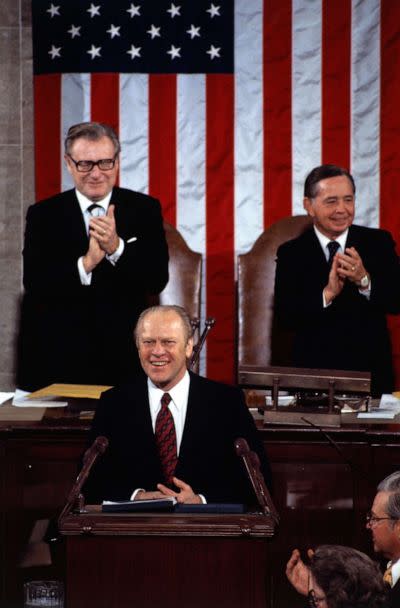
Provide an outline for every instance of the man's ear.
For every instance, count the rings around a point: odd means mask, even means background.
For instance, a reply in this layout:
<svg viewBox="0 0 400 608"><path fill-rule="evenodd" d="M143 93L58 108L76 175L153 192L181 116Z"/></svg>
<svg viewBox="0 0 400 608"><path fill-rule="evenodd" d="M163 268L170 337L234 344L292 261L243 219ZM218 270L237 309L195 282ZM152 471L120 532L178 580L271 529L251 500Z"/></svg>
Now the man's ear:
<svg viewBox="0 0 400 608"><path fill-rule="evenodd" d="M394 532L397 538L399 543L400 543L400 520L396 520L393 527Z"/></svg>
<svg viewBox="0 0 400 608"><path fill-rule="evenodd" d="M310 198L306 197L304 197L303 200L303 206L307 213L310 217L314 217L314 211L312 201Z"/></svg>
<svg viewBox="0 0 400 608"><path fill-rule="evenodd" d="M64 154L64 159L68 170L71 175L72 173L72 168L71 164L72 162L68 156L69 155Z"/></svg>
<svg viewBox="0 0 400 608"><path fill-rule="evenodd" d="M188 359L191 357L191 356L193 352L193 345L194 345L193 341L193 337L192 337L190 338L189 338L187 343L185 352L187 360Z"/></svg>

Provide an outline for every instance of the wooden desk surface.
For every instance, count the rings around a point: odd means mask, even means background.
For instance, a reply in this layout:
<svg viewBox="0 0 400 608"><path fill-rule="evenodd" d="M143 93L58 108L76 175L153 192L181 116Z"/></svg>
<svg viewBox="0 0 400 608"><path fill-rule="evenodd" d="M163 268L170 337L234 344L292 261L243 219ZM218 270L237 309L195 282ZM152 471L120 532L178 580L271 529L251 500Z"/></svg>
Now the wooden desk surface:
<svg viewBox="0 0 400 608"><path fill-rule="evenodd" d="M341 455L318 429L305 427L264 426L261 420L256 420L271 464L274 482L273 497L281 518L281 523L273 540L275 587L276 591L275 606L281 608L302 606L296 595L291 595L284 574L285 564L292 549L297 547L303 550L321 543L347 544L373 554L369 533L365 528L365 514L370 507L377 483L390 473L400 468L400 425L392 422L378 423L352 422L341 427L324 429L342 450ZM77 464L85 446L90 420L80 418L80 413L73 407L55 409L47 409L41 420L0 420L0 503L2 507L0 519L0 571L4 574L0 579L0 599L14 606L13 602L22 601L22 581L42 576L47 579L63 577L63 565L57 564L42 570L17 568L21 553L32 531L34 522L39 519L58 516L77 472Z"/></svg>

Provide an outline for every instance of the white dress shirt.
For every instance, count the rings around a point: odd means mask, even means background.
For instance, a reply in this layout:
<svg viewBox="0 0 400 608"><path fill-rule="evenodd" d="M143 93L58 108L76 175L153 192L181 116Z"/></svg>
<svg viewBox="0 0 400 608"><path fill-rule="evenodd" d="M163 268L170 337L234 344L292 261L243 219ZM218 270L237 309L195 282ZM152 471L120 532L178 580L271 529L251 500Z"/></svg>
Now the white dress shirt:
<svg viewBox="0 0 400 608"><path fill-rule="evenodd" d="M89 223L92 216L88 209L93 204L94 203L76 189L75 191L81 210L85 224L87 233L89 233ZM81 284L87 286L91 284L92 274L85 271L83 263L83 256L79 258L77 263ZM106 258L113 265L115 265L122 254L124 250L124 241L119 237L119 244L117 250L111 255L106 254ZM104 210L104 215L107 213L112 193L111 191L104 199L95 202Z"/></svg>
<svg viewBox="0 0 400 608"><path fill-rule="evenodd" d="M186 371L184 377L169 391L164 391L155 386L153 382L149 378L147 379L150 410L153 432L155 432L155 428L157 416L161 408L161 399L164 393L168 392L171 398L168 408L172 414L174 421L176 435L177 449L178 457L180 449L183 433L186 418L190 381L190 377L188 371ZM143 488L138 488L131 494L131 500L134 500L139 491L147 491ZM202 494L198 494L203 504L206 504L206 499Z"/></svg>
<svg viewBox="0 0 400 608"><path fill-rule="evenodd" d="M390 561L387 566L387 568L391 567L392 581L392 587L396 584L400 577L400 559L399 559L394 563Z"/></svg>
<svg viewBox="0 0 400 608"><path fill-rule="evenodd" d="M171 390L167 391L171 397L171 401L168 407L173 416L176 434L177 450L177 455L179 456L180 447L182 439L183 431L186 417L190 379L189 373L186 371L184 376ZM156 419L158 414L161 409L161 399L165 391L155 386L149 377L147 380L148 386L148 392L153 432L155 432Z"/></svg>
<svg viewBox="0 0 400 608"><path fill-rule="evenodd" d="M319 242L321 246L327 261L329 260L329 250L328 245L332 240L320 232L314 224L314 230ZM338 236L335 240L339 245L338 252L343 254L345 251L345 247L349 229L347 228L343 233ZM368 299L370 298L371 288L371 280L369 288L363 290L359 288L359 293ZM333 302L326 304L324 293L322 293L322 299L324 308L328 307Z"/></svg>

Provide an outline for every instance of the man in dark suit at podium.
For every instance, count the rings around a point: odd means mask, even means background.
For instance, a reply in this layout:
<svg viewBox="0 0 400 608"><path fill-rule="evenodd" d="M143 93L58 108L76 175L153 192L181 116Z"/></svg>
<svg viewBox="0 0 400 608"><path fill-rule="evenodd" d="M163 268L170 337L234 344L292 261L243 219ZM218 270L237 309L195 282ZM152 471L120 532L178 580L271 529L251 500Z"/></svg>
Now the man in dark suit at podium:
<svg viewBox="0 0 400 608"><path fill-rule="evenodd" d="M270 483L269 465L252 417L245 403L243 393L237 388L211 381L187 371L187 362L192 353L193 341L190 320L183 308L175 306L159 306L148 309L141 314L136 329L136 342L142 367L146 375L140 376L134 381L109 390L103 394L96 410L91 432L91 442L99 435L107 436L109 443L108 449L95 465L83 490L87 502L97 503L105 500L154 499L172 495L181 503L224 502L255 504L256 499L240 458L235 454L234 441L240 437L246 438L251 449L258 453L265 482Z"/></svg>
<svg viewBox="0 0 400 608"><path fill-rule="evenodd" d="M120 143L113 129L107 125L96 123L81 123L70 128L65 141L65 163L76 187L35 204L28 208L23 255L24 262L23 279L25 290L22 312L17 386L29 391L56 382L112 385L129 377L135 367L141 369L130 337L140 312L148 305L147 295L161 292L168 280L168 252L159 202L152 197L116 186L119 167Z"/></svg>
<svg viewBox="0 0 400 608"><path fill-rule="evenodd" d="M294 332L294 345L290 365L313 368L367 371L372 372L372 391L375 396L393 390L393 377L391 347L386 321L386 313L400 313L400 267L392 236L386 231L353 225L355 209L355 188L354 179L347 170L333 165L323 165L312 170L305 182L303 205L315 224L298 237L281 245L278 250L275 286L275 311L280 324Z"/></svg>

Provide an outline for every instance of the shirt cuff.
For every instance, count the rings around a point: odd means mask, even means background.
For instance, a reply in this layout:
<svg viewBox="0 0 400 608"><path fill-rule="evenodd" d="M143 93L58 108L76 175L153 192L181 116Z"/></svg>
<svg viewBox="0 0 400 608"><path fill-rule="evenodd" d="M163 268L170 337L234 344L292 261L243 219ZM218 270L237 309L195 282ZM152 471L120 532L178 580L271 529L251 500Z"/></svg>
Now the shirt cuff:
<svg viewBox="0 0 400 608"><path fill-rule="evenodd" d="M83 256L78 259L77 265L80 279L82 285L87 286L91 285L92 275L92 273L87 273L84 268L83 261Z"/></svg>
<svg viewBox="0 0 400 608"><path fill-rule="evenodd" d="M124 250L125 245L124 241L120 238L119 239L119 244L116 250L116 251L111 254L106 254L106 258L112 265L116 265Z"/></svg>
<svg viewBox="0 0 400 608"><path fill-rule="evenodd" d="M369 284L369 288L363 290L359 288L359 293L363 296L369 300L370 300L372 284L372 282L370 278Z"/></svg>
<svg viewBox="0 0 400 608"><path fill-rule="evenodd" d="M137 488L139 489L135 489L135 490L132 494L130 498L130 501L134 501L135 499L135 498L139 492L145 492L145 489L141 488Z"/></svg>
<svg viewBox="0 0 400 608"><path fill-rule="evenodd" d="M324 292L322 292L322 298L323 308L326 308L330 306L332 302L326 303Z"/></svg>

